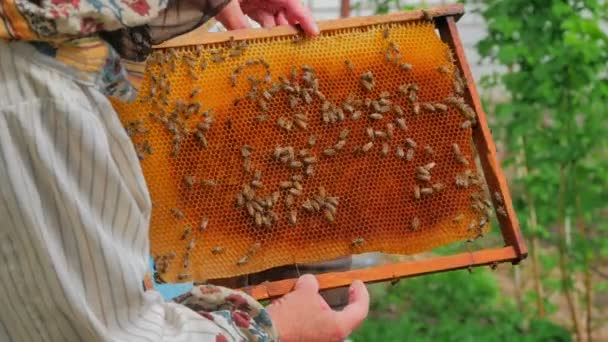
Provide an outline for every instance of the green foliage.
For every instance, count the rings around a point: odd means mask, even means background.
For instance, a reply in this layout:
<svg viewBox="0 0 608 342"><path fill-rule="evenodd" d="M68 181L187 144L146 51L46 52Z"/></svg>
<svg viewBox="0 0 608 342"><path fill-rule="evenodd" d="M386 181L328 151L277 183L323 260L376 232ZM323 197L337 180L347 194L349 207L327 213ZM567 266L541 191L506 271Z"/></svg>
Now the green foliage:
<svg viewBox="0 0 608 342"><path fill-rule="evenodd" d="M570 335L568 331L555 325L548 321L532 319L528 323L511 302L500 298L497 282L488 270L476 270L471 274L461 271L439 274L404 280L394 286L383 284L372 286L372 303L370 317L352 337L354 341L509 341L570 341Z"/></svg>
<svg viewBox="0 0 608 342"><path fill-rule="evenodd" d="M526 235L541 240L546 250L539 258L542 282L547 293L570 292L579 272L586 272L608 252L608 230L605 223L605 211L608 201L608 128L605 117L605 104L608 99L608 36L607 29L608 5L605 0L538 1L519 0L468 1L476 5L488 25L488 35L477 46L479 54L488 61L505 66L508 72L486 77L482 83L486 88L504 89L505 100L495 107L496 122L494 130L499 138L504 141L508 156L504 164L517 171L511 181L515 207ZM556 266L560 267L561 279L543 276L552 273ZM534 216L538 219L536 225L532 224ZM561 255L559 264L556 249ZM552 245L557 249L546 248Z"/></svg>

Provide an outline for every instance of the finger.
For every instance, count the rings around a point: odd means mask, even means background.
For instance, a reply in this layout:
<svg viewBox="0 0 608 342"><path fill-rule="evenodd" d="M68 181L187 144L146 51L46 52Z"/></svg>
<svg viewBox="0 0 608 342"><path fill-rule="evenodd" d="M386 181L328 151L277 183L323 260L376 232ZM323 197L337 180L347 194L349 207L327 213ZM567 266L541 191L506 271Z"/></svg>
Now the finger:
<svg viewBox="0 0 608 342"><path fill-rule="evenodd" d="M316 277L311 274L306 274L301 276L298 280L295 285L294 291L300 291L312 293L318 293L319 289L319 285L317 280Z"/></svg>
<svg viewBox="0 0 608 342"><path fill-rule="evenodd" d="M366 287L363 282L357 280L350 285L349 292L349 304L341 311L336 313L336 320L342 331L347 335L360 325L368 314L370 297Z"/></svg>
<svg viewBox="0 0 608 342"><path fill-rule="evenodd" d="M305 33L311 36L315 36L319 34L319 29L317 25L314 21L311 13L308 8L301 4L299 0L288 0L285 6L286 17L291 25L300 24Z"/></svg>
<svg viewBox="0 0 608 342"><path fill-rule="evenodd" d="M271 28L276 26L277 25L274 16L267 12L260 12L257 17L259 18L258 22L265 28Z"/></svg>
<svg viewBox="0 0 608 342"><path fill-rule="evenodd" d="M277 24L278 25L280 26L289 25L289 21L287 19L286 15L284 11L279 11L275 16L275 20Z"/></svg>
<svg viewBox="0 0 608 342"><path fill-rule="evenodd" d="M240 6L238 1L233 0L227 5L216 15L216 19L222 23L228 30L232 30L248 28L250 27L250 25Z"/></svg>

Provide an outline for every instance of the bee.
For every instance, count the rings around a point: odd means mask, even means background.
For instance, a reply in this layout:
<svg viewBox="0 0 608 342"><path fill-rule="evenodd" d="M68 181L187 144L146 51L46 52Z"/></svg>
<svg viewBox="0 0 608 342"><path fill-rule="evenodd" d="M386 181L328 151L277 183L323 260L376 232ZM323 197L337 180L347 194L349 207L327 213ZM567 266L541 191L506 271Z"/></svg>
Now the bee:
<svg viewBox="0 0 608 342"><path fill-rule="evenodd" d="M429 145L425 145L424 149L426 154L429 156L433 156L434 155L434 151L432 147Z"/></svg>
<svg viewBox="0 0 608 342"><path fill-rule="evenodd" d="M444 190L445 189L445 185L442 183L436 183L432 185L432 189L436 192L440 192Z"/></svg>
<svg viewBox="0 0 608 342"><path fill-rule="evenodd" d="M268 116L264 114L258 116L254 119L258 122L262 122L267 120L268 118Z"/></svg>
<svg viewBox="0 0 608 342"><path fill-rule="evenodd" d="M411 148L415 149L417 147L417 143L412 139L411 138L407 138L405 139L406 145L407 145Z"/></svg>
<svg viewBox="0 0 608 342"><path fill-rule="evenodd" d="M382 114L378 113L373 113L369 115L370 119L375 120L381 120L385 117Z"/></svg>
<svg viewBox="0 0 608 342"><path fill-rule="evenodd" d="M184 256L183 264L183 268L188 268L189 266L189 252L186 252Z"/></svg>
<svg viewBox="0 0 608 342"><path fill-rule="evenodd" d="M416 101L413 105L413 111L415 115L421 114L420 113L420 104L417 102Z"/></svg>
<svg viewBox="0 0 608 342"><path fill-rule="evenodd" d="M305 175L308 176L312 176L314 173L314 169L313 165L307 165L305 169Z"/></svg>
<svg viewBox="0 0 608 342"><path fill-rule="evenodd" d="M186 247L187 250L192 250L194 248L196 241L194 238L193 239L192 238Z"/></svg>
<svg viewBox="0 0 608 342"><path fill-rule="evenodd" d="M465 120L461 125L461 129L467 129L471 128L472 124L473 123L469 120Z"/></svg>
<svg viewBox="0 0 608 342"><path fill-rule="evenodd" d="M436 110L435 106L433 104L429 103L423 103L422 106L425 110L431 112L435 112Z"/></svg>
<svg viewBox="0 0 608 342"><path fill-rule="evenodd" d="M374 145L372 141L369 141L361 147L361 151L364 153L367 153L373 146Z"/></svg>
<svg viewBox="0 0 608 342"><path fill-rule="evenodd" d="M420 180L418 181L422 181L426 182L430 181L431 177L430 175L426 174L419 173L417 174L416 175L416 179Z"/></svg>
<svg viewBox="0 0 608 342"><path fill-rule="evenodd" d="M243 145L241 148L241 155L243 159L246 159L250 157L252 153L253 147L249 145Z"/></svg>
<svg viewBox="0 0 608 342"><path fill-rule="evenodd" d="M177 279L180 281L185 280L191 277L190 276L188 273L182 273L177 276Z"/></svg>
<svg viewBox="0 0 608 342"><path fill-rule="evenodd" d="M408 63L401 63L400 66L401 69L407 71L413 70L411 69L413 68L412 64Z"/></svg>
<svg viewBox="0 0 608 342"><path fill-rule="evenodd" d="M396 149L396 154L399 159L404 159L405 157L405 151L402 146L398 146Z"/></svg>
<svg viewBox="0 0 608 342"><path fill-rule="evenodd" d="M295 226L297 222L297 211L293 209L289 211L288 220L290 224L290 225Z"/></svg>
<svg viewBox="0 0 608 342"><path fill-rule="evenodd" d="M364 238L360 237L356 238L351 241L351 247L355 247L354 248L362 246L365 242Z"/></svg>
<svg viewBox="0 0 608 342"><path fill-rule="evenodd" d="M311 135L311 137L310 135L307 141L308 146L313 147L316 143L316 139L317 139L315 135Z"/></svg>
<svg viewBox="0 0 608 342"><path fill-rule="evenodd" d="M259 180L255 180L255 179L251 181L251 186L254 188L259 188L263 187L263 183Z"/></svg>
<svg viewBox="0 0 608 342"><path fill-rule="evenodd" d="M418 217L414 217L411 222L410 225L410 229L413 231L417 231L419 228L421 223Z"/></svg>
<svg viewBox="0 0 608 342"><path fill-rule="evenodd" d="M334 146L333 148L338 151L342 149L345 145L346 144L346 140L339 140Z"/></svg>
<svg viewBox="0 0 608 342"><path fill-rule="evenodd" d="M267 102L263 99L259 99L258 104L259 107L262 112L267 112L268 110Z"/></svg>
<svg viewBox="0 0 608 342"><path fill-rule="evenodd" d="M346 139L348 136L350 132L348 129L344 129L340 132L339 137L339 139L342 140Z"/></svg>
<svg viewBox="0 0 608 342"><path fill-rule="evenodd" d="M384 157L388 155L390 151L390 148L388 143L383 143L381 151L381 155Z"/></svg>
<svg viewBox="0 0 608 342"><path fill-rule="evenodd" d="M171 208L170 211L173 216L178 219L183 219L184 217L184 215L182 211L176 208Z"/></svg>
<svg viewBox="0 0 608 342"><path fill-rule="evenodd" d="M224 61L225 59L225 57L218 54L219 55L216 55L212 56L212 61L215 63L220 63Z"/></svg>
<svg viewBox="0 0 608 342"><path fill-rule="evenodd" d="M392 138L394 135L394 124L390 123L386 123L387 131L386 133L389 138Z"/></svg>
<svg viewBox="0 0 608 342"><path fill-rule="evenodd" d="M454 217L452 221L457 224L459 224L464 218L464 214L461 213L459 214L458 215Z"/></svg>
<svg viewBox="0 0 608 342"><path fill-rule="evenodd" d="M433 194L434 193L434 189L431 187L425 187L420 189L420 194L423 196L428 196Z"/></svg>
<svg viewBox="0 0 608 342"><path fill-rule="evenodd" d="M374 131L374 137L378 138L385 139L388 137L388 133L387 133L383 131Z"/></svg>
<svg viewBox="0 0 608 342"><path fill-rule="evenodd" d="M420 187L421 186L415 185L413 190L414 196L415 199L418 200L421 198L421 191Z"/></svg>
<svg viewBox="0 0 608 342"><path fill-rule="evenodd" d="M254 214L254 221L256 225L256 226L261 227L263 223L263 218L261 213L259 212L261 211L256 211Z"/></svg>
<svg viewBox="0 0 608 342"><path fill-rule="evenodd" d="M291 194L295 196L299 196L302 195L302 191L295 188L291 188L287 191Z"/></svg>
<svg viewBox="0 0 608 342"><path fill-rule="evenodd" d="M242 266L248 263L250 258L249 255L245 255L236 262L237 267L238 266Z"/></svg>
<svg viewBox="0 0 608 342"><path fill-rule="evenodd" d="M390 34L389 28L385 28L383 32L383 37L384 39L388 39Z"/></svg>
<svg viewBox="0 0 608 342"><path fill-rule="evenodd" d="M496 209L497 214L502 215L500 216L506 217L508 216L505 208L502 205L500 206Z"/></svg>
<svg viewBox="0 0 608 342"><path fill-rule="evenodd" d="M493 194L495 199L497 203L501 204L505 203L504 202L502 195L501 196L500 192L496 191Z"/></svg>
<svg viewBox="0 0 608 342"><path fill-rule="evenodd" d="M443 74L448 74L449 72L449 68L447 66L443 65L437 68L438 72L442 73Z"/></svg>
<svg viewBox="0 0 608 342"><path fill-rule="evenodd" d="M461 156L461 151L459 145L455 143L453 143L452 146L452 150L454 154L456 157Z"/></svg>
<svg viewBox="0 0 608 342"><path fill-rule="evenodd" d="M293 121L296 127L300 128L302 130L306 130L308 129L308 125L307 122L304 121L299 119L297 119Z"/></svg>
<svg viewBox="0 0 608 342"><path fill-rule="evenodd" d="M428 172L430 172L436 165L436 163L435 162L431 162L426 164L422 167Z"/></svg>
<svg viewBox="0 0 608 342"><path fill-rule="evenodd" d="M199 231L202 232L206 230L208 225L209 219L207 216L204 216L201 221L200 225L199 226ZM241 197L242 199L242 195L241 193Z"/></svg>
<svg viewBox="0 0 608 342"><path fill-rule="evenodd" d="M302 207L304 209L310 212L316 211L315 210L315 208L314 208L310 199L305 199L307 200L303 202Z"/></svg>
<svg viewBox="0 0 608 342"><path fill-rule="evenodd" d="M346 66L351 72L355 70L354 66L350 60L345 60L344 62Z"/></svg>
<svg viewBox="0 0 608 342"><path fill-rule="evenodd" d="M362 114L362 112L358 110L352 113L351 118L354 122L355 121L359 120Z"/></svg>
<svg viewBox="0 0 608 342"><path fill-rule="evenodd" d="M319 186L317 190L318 190L318 194L323 198L325 198L327 195L326 189L322 186Z"/></svg>
<svg viewBox="0 0 608 342"><path fill-rule="evenodd" d="M225 247L221 246L216 246L211 249L211 253L217 255L217 254L221 254L225 251Z"/></svg>
<svg viewBox="0 0 608 342"><path fill-rule="evenodd" d="M245 203L245 199L242 193L243 192L238 192L235 198L235 206L238 208L242 207Z"/></svg>
<svg viewBox="0 0 608 342"><path fill-rule="evenodd" d="M243 165L243 171L247 173L249 173L251 169L251 160L248 158L244 160Z"/></svg>
<svg viewBox="0 0 608 342"><path fill-rule="evenodd" d="M188 236L190 233L192 229L191 227L186 227L183 233L182 234L180 239L183 240L185 240Z"/></svg>
<svg viewBox="0 0 608 342"><path fill-rule="evenodd" d="M397 105L394 105L392 109L393 109L393 110L397 115L401 117L404 116L404 112L401 106Z"/></svg>
<svg viewBox="0 0 608 342"><path fill-rule="evenodd" d="M300 161L294 160L290 162L289 167L293 169L298 169L303 167L303 163Z"/></svg>
<svg viewBox="0 0 608 342"><path fill-rule="evenodd" d="M323 212L323 214L326 220L330 222L334 222L335 220L335 215L327 208L325 208Z"/></svg>
<svg viewBox="0 0 608 342"><path fill-rule="evenodd" d="M324 150L323 153L326 156L334 156L336 154L336 150L333 148L328 148Z"/></svg>
<svg viewBox="0 0 608 342"><path fill-rule="evenodd" d="M436 103L433 105L435 109L441 112L447 112L448 108L445 104L441 103Z"/></svg>
<svg viewBox="0 0 608 342"><path fill-rule="evenodd" d="M415 150L412 148L408 148L406 152L406 160L408 161L412 161L414 157Z"/></svg>
<svg viewBox="0 0 608 342"><path fill-rule="evenodd" d="M406 131L407 130L407 126L404 118L396 118L395 120L397 124L397 125L402 131Z"/></svg>
<svg viewBox="0 0 608 342"><path fill-rule="evenodd" d="M200 147L205 148L208 146L208 143L205 137L201 131L197 130L195 133L195 136L197 140L199 143Z"/></svg>
<svg viewBox="0 0 608 342"><path fill-rule="evenodd" d="M455 178L455 185L460 188L467 188L470 186L470 182L467 176L463 175L457 175Z"/></svg>
<svg viewBox="0 0 608 342"><path fill-rule="evenodd" d="M374 83L373 82L362 79L360 82L361 86L367 91L370 92L372 91L374 87Z"/></svg>

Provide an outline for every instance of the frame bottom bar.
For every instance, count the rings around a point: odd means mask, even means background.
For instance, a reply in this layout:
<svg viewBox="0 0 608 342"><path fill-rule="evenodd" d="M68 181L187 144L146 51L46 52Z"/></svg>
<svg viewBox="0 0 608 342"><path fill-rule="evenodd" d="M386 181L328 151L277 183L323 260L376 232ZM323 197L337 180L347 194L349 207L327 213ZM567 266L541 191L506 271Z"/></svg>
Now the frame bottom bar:
<svg viewBox="0 0 608 342"><path fill-rule="evenodd" d="M327 273L315 275L322 290L349 286L355 279L368 283L387 281L414 276L452 270L489 265L496 263L512 262L516 263L520 261L518 254L512 246L458 254L449 256L433 257L428 259L381 265L368 268L336 273ZM264 283L244 288L242 290L258 300L270 299L282 296L293 289L297 279L293 278L277 281Z"/></svg>

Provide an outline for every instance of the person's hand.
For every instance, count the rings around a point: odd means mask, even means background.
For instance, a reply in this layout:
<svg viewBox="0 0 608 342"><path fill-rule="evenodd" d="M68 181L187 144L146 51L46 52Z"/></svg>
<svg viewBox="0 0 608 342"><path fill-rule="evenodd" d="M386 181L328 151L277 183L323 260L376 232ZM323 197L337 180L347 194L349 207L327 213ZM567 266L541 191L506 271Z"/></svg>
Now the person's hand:
<svg viewBox="0 0 608 342"><path fill-rule="evenodd" d="M307 35L311 36L315 36L319 34L319 29L312 17L310 10L299 2L299 0L232 0L216 17L227 29L232 30L250 27L245 16L246 15L259 23L262 27L269 28L281 25L294 25L299 24Z"/></svg>
<svg viewBox="0 0 608 342"><path fill-rule="evenodd" d="M343 341L356 328L360 325L368 314L369 304L369 294L365 285L360 281L353 282L349 289L349 303L342 311L333 311L318 293L319 287L317 280L313 275L308 274L300 277L297 282L293 291L272 303L266 308L279 333L280 340L285 342L300 341Z"/></svg>

